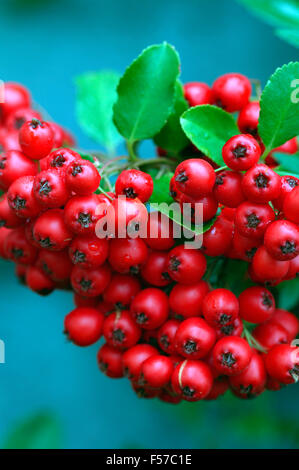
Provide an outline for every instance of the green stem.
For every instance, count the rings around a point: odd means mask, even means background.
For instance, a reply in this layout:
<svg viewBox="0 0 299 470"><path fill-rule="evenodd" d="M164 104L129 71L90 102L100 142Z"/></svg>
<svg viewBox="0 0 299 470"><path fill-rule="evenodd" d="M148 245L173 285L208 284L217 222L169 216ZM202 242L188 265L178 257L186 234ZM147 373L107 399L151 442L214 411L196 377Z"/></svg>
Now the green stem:
<svg viewBox="0 0 299 470"><path fill-rule="evenodd" d="M129 155L129 160L132 164L133 163L138 160L138 157L136 153L136 141L134 141L132 142L127 140L126 142L127 148Z"/></svg>
<svg viewBox="0 0 299 470"><path fill-rule="evenodd" d="M223 166L219 168L215 169L215 173L223 171L229 168L227 167L229 166L224 165L226 166Z"/></svg>
<svg viewBox="0 0 299 470"><path fill-rule="evenodd" d="M165 164L169 165L176 166L176 162L174 162L167 158L155 158L151 159L140 159L135 163L134 164L135 167L140 167L150 165L156 165Z"/></svg>
<svg viewBox="0 0 299 470"><path fill-rule="evenodd" d="M113 201L113 198L104 190L99 186L96 192L98 193L99 192L105 195L109 200Z"/></svg>

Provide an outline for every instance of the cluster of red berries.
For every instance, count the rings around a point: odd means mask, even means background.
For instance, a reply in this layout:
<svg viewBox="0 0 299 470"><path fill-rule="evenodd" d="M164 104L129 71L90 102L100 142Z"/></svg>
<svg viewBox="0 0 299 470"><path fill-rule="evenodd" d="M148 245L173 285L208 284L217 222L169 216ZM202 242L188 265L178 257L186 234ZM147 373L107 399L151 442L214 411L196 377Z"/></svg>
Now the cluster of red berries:
<svg viewBox="0 0 299 470"><path fill-rule="evenodd" d="M276 390L297 380L299 363L298 350L291 345L299 330L299 321L292 313L276 309L273 294L263 286L249 287L237 298L229 289L212 290L205 276L208 256L232 255L236 252L241 259L250 260L256 248L252 265L256 276L266 281L277 281L290 276L289 271L297 256L298 243L296 221L292 215L296 212L296 197L287 202L292 194L276 173L264 164L259 164L260 146L251 135L234 136L223 148L224 161L231 170L218 172L203 158L185 160L177 167L171 186L171 194L180 202L203 203L204 220L212 219L221 204L222 210L211 230L204 235L204 244L201 250L177 244L169 219L160 213L148 212L145 204L153 193L153 181L150 175L137 169L128 169L121 172L116 180L115 191L107 193L99 187L101 177L96 165L84 159L75 151L57 144L52 123L44 122L41 117L27 114L18 132L17 148L7 150L0 155L0 188L5 192L0 201L0 255L16 263L16 271L30 289L41 294L48 294L56 288L73 289L76 308L65 317L64 330L70 340L78 346L89 346L104 337L105 343L98 352L98 366L107 376L115 378L128 377L136 394L146 397L158 397L164 401L175 403L185 400L215 399L230 389L242 399L257 396L266 389ZM27 96L23 87L8 85L15 91L9 108L9 98L0 108L4 128L23 106L21 96ZM97 229L109 226L112 221L116 231L99 238ZM282 204L278 215L270 205L269 201ZM224 95L216 101L229 108ZM119 229L124 224L127 236L121 238ZM247 328L247 322L256 325L251 335ZM145 225L145 235L141 236L141 228ZM236 102L229 110L236 111Z"/></svg>

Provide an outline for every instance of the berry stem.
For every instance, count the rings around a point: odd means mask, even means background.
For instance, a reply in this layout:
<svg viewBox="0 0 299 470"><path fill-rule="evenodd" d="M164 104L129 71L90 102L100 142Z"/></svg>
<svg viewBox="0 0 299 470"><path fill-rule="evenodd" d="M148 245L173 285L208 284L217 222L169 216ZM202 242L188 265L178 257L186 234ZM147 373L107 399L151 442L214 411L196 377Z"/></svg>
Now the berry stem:
<svg viewBox="0 0 299 470"><path fill-rule="evenodd" d="M228 169L228 166L225 165L225 166L220 167L216 169L215 168L215 173L217 173L225 170Z"/></svg>

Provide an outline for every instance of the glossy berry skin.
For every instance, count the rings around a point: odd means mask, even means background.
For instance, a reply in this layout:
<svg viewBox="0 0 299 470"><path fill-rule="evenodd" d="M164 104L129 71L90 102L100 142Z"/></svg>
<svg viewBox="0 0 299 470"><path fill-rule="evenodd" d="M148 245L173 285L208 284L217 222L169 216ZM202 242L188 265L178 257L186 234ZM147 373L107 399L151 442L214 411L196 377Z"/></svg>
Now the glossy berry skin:
<svg viewBox="0 0 299 470"><path fill-rule="evenodd" d="M124 238L128 236L131 238L136 238L141 234L146 233L148 217L148 213L144 204L137 198L133 199L129 199L123 196L120 196L113 200L107 211L107 224L108 236L112 238L116 236L120 238Z"/></svg>
<svg viewBox="0 0 299 470"><path fill-rule="evenodd" d="M282 309L276 309L272 317L272 321L280 325L287 331L288 337L288 342L291 342L298 335L299 331L299 321L297 317L293 314L292 313Z"/></svg>
<svg viewBox="0 0 299 470"><path fill-rule="evenodd" d="M6 82L4 85L4 102L0 104L0 120L7 117L11 113L15 111L20 108L29 107L31 103L31 99L29 91L24 87L18 83L10 82Z"/></svg>
<svg viewBox="0 0 299 470"><path fill-rule="evenodd" d="M67 251L53 252L46 250L39 250L36 266L40 268L49 278L56 282L68 281L73 267L68 255Z"/></svg>
<svg viewBox="0 0 299 470"><path fill-rule="evenodd" d="M24 223L24 219L19 218L16 214L14 210L12 209L8 203L7 194L4 193L2 197L0 197L0 228L4 227L14 229L12 228L16 228L20 226Z"/></svg>
<svg viewBox="0 0 299 470"><path fill-rule="evenodd" d="M212 90L208 85L202 82L190 82L185 84L184 85L184 95L190 106L191 107L206 104L213 104L214 99Z"/></svg>
<svg viewBox="0 0 299 470"><path fill-rule="evenodd" d="M293 176L283 175L285 176L281 176L281 192L278 198L272 201L275 208L281 211L283 210L283 206L286 195L299 185L299 179Z"/></svg>
<svg viewBox="0 0 299 470"><path fill-rule="evenodd" d="M299 224L299 186L297 186L290 192L286 195L284 200L283 207L283 211L285 216L288 220L293 222L297 224Z"/></svg>
<svg viewBox="0 0 299 470"><path fill-rule="evenodd" d="M265 359L265 363L267 371L270 376L278 381L283 384L289 384L293 383L298 380L299 358L299 348L286 344L277 345L272 348L267 355Z"/></svg>
<svg viewBox="0 0 299 470"><path fill-rule="evenodd" d="M138 380L141 372L143 362L150 357L158 354L157 349L152 346L148 344L139 344L130 348L123 353L122 362L123 371L124 375L130 379L134 380Z"/></svg>
<svg viewBox="0 0 299 470"><path fill-rule="evenodd" d="M25 265L29 265L33 264L36 258L37 254L36 248L31 245L26 239L23 227L16 229L11 231L5 239L4 244L3 250L7 258L17 263Z"/></svg>
<svg viewBox="0 0 299 470"><path fill-rule="evenodd" d="M175 242L173 236L173 227L172 223L170 219L164 215L158 212L150 212L148 216L147 229L147 236L144 240L149 247L154 250L170 250L174 246Z"/></svg>
<svg viewBox="0 0 299 470"><path fill-rule="evenodd" d="M130 275L124 274L119 274L115 273L112 277L110 282L103 294L104 301L118 309L124 309L129 308L132 301L141 289L140 283L138 279Z"/></svg>
<svg viewBox="0 0 299 470"><path fill-rule="evenodd" d="M243 323L240 317L237 317L233 322L216 328L216 334L217 340L227 336L241 336L243 331Z"/></svg>
<svg viewBox="0 0 299 470"><path fill-rule="evenodd" d="M100 239L94 235L86 235L84 236L76 236L72 241L69 247L69 256L73 264L78 265L83 268L94 268L102 265L106 260L108 256L109 250L109 242L105 239Z"/></svg>
<svg viewBox="0 0 299 470"><path fill-rule="evenodd" d="M185 245L179 245L174 248L169 252L168 259L168 272L171 278L175 281L182 284L193 284L200 281L204 274L205 273L207 264L206 259L203 254L199 251L195 249L188 249L183 246Z"/></svg>
<svg viewBox="0 0 299 470"><path fill-rule="evenodd" d="M141 270L141 275L144 280L149 284L158 287L162 287L167 285L172 281L168 273L167 269L168 253L160 251L150 252L147 259Z"/></svg>
<svg viewBox="0 0 299 470"><path fill-rule="evenodd" d="M168 317L169 309L168 298L166 294L161 290L156 288L148 288L139 292L134 299L131 304L130 310L133 317L138 325L146 330L150 330L158 328L165 322Z"/></svg>
<svg viewBox="0 0 299 470"><path fill-rule="evenodd" d="M245 199L243 194L242 187L242 176L239 172L226 170L222 172L217 174L215 186L213 192L215 199L221 204L227 207L234 208L238 207Z"/></svg>
<svg viewBox="0 0 299 470"><path fill-rule="evenodd" d="M271 207L267 204L259 204L246 201L240 205L237 209L235 216L235 224L238 231L242 236L254 239L259 239L263 237L265 232L267 228L275 219L275 213Z"/></svg>
<svg viewBox="0 0 299 470"><path fill-rule="evenodd" d="M250 82L248 78L241 74L235 73L228 73L221 76L213 83L212 90L214 94L215 104L229 112L233 112L241 110L249 101L251 93L251 86Z"/></svg>
<svg viewBox="0 0 299 470"><path fill-rule="evenodd" d="M78 266L74 266L71 275L71 284L75 292L82 296L89 297L95 297L103 293L110 281L111 277L111 268L105 264L101 266L93 269L85 269Z"/></svg>
<svg viewBox="0 0 299 470"><path fill-rule="evenodd" d="M102 334L103 325L104 317L100 312L95 309L91 308L87 308L81 307L82 308L77 308L72 311L65 317L64 322L64 331L70 341L71 341L78 346L84 347L93 344L99 340Z"/></svg>
<svg viewBox="0 0 299 470"><path fill-rule="evenodd" d="M178 165L175 171L175 183L179 191L193 198L199 198L208 194L212 191L216 178L214 168L208 163L201 159L188 159Z"/></svg>
<svg viewBox="0 0 299 470"><path fill-rule="evenodd" d="M112 347L108 344L104 344L98 352L97 356L97 360L99 368L104 374L111 378L119 378L123 377L122 366L122 351Z"/></svg>
<svg viewBox="0 0 299 470"><path fill-rule="evenodd" d="M9 115L5 121L6 129L11 133L15 133L17 130L18 132L14 135L18 137L17 142L21 150L19 143L19 131L23 125L28 121L35 119L42 120L41 114L27 107L23 107L25 108L20 108L13 112L9 114ZM18 149L15 146L14 149Z"/></svg>
<svg viewBox="0 0 299 470"><path fill-rule="evenodd" d="M97 222L100 218L101 214L99 214L97 209L100 203L99 198L94 194L87 196L75 196L70 199L67 203L64 210L64 214L65 222L67 226L74 234L81 235L91 235L95 233L96 226Z"/></svg>
<svg viewBox="0 0 299 470"><path fill-rule="evenodd" d="M229 383L227 378L225 377L220 377L216 379L214 379L212 388L208 396L206 396L205 400L209 401L211 400L215 400L221 396L225 394L229 387Z"/></svg>
<svg viewBox="0 0 299 470"><path fill-rule="evenodd" d="M190 318L183 321L177 330L174 340L175 347L178 354L186 358L197 359L203 358L212 348L216 340L216 335L214 329L208 325L206 321L198 317Z"/></svg>
<svg viewBox="0 0 299 470"><path fill-rule="evenodd" d="M47 249L51 251L60 251L66 248L70 243L72 239L73 235L67 227L64 220L64 211L60 209L51 209L41 214L36 220L33 227L33 236L35 240L41 248Z"/></svg>
<svg viewBox="0 0 299 470"><path fill-rule="evenodd" d="M19 178L25 176L34 176L37 172L37 167L36 162L34 162L25 156L22 152L15 150L10 150L0 155L0 188L3 190L7 190L12 183Z"/></svg>
<svg viewBox="0 0 299 470"><path fill-rule="evenodd" d="M251 360L252 356L252 351L249 345L246 340L237 336L228 336L219 340L216 344L213 350L213 359L215 368L221 373L225 375L231 376L236 375L242 372L249 364Z"/></svg>
<svg viewBox="0 0 299 470"><path fill-rule="evenodd" d="M209 291L209 286L207 282L201 280L198 283L185 285L186 284L176 284L173 288L169 296L170 309L174 312L176 316L185 318L194 317L201 315L202 311L202 305L205 297Z"/></svg>
<svg viewBox="0 0 299 470"><path fill-rule="evenodd" d="M163 351L169 354L176 354L176 350L174 340L176 332L181 323L178 320L174 319L169 319L162 325L158 331L157 335L157 339L160 347Z"/></svg>
<svg viewBox="0 0 299 470"><path fill-rule="evenodd" d="M222 150L222 154L224 162L230 169L238 171L247 170L251 168L256 165L261 155L261 149L258 143L251 135L247 134L241 134L232 137L227 141Z"/></svg>
<svg viewBox="0 0 299 470"><path fill-rule="evenodd" d="M265 203L276 199L279 197L281 190L281 181L280 176L267 166L263 164L259 164L254 166L249 170L246 173L243 178L242 185L243 191L245 195L250 201L258 203Z"/></svg>
<svg viewBox="0 0 299 470"><path fill-rule="evenodd" d="M214 327L218 327L232 323L238 317L239 309L239 303L237 297L228 289L219 288L214 290L207 294L203 301L202 309L203 315L205 319L208 324Z"/></svg>
<svg viewBox="0 0 299 470"><path fill-rule="evenodd" d="M278 220L269 225L265 234L264 243L270 255L276 259L281 261L285 261L290 260L296 257L299 253L299 230L298 226L293 223L286 220Z"/></svg>
<svg viewBox="0 0 299 470"><path fill-rule="evenodd" d="M213 381L213 376L208 366L204 362L193 360L186 360L186 361L179 363L176 367L172 375L171 382L174 392L186 401L197 401L206 398L212 389Z"/></svg>
<svg viewBox="0 0 299 470"><path fill-rule="evenodd" d="M180 199L180 204L184 219L189 220L198 225L202 222L206 222L213 218L216 214L218 209L218 203L212 193L207 195L200 198L194 199L189 196L183 194Z"/></svg>
<svg viewBox="0 0 299 470"><path fill-rule="evenodd" d="M67 148L62 148L56 150L52 152L46 157L45 162L43 159L44 165L44 169L55 169L65 174L68 167L71 163L77 161L81 161L81 158L79 154L72 150Z"/></svg>
<svg viewBox="0 0 299 470"><path fill-rule="evenodd" d="M70 163L67 168L65 173L66 183L68 190L75 193L75 194L84 196L92 193L97 190L100 184L101 178L100 174L94 165L90 161L84 160L81 158Z"/></svg>
<svg viewBox="0 0 299 470"><path fill-rule="evenodd" d="M130 273L131 274L138 274L142 265L146 262L148 255L148 249L144 241L138 237L134 239L115 239L110 241L110 247L109 262L113 269L118 272L124 274Z"/></svg>
<svg viewBox="0 0 299 470"><path fill-rule="evenodd" d="M240 315L242 319L248 322L253 323L262 323L269 320L273 315L275 311L275 300L273 296L270 291L263 287L258 286L254 286L246 289L241 293L239 297Z"/></svg>
<svg viewBox="0 0 299 470"><path fill-rule="evenodd" d="M53 147L54 143L54 138L52 129L50 125L46 122L41 121L37 119L33 119L24 123L20 130L19 137L19 141L21 148L25 155L34 160L39 160L47 156L51 151Z"/></svg>
<svg viewBox="0 0 299 470"><path fill-rule="evenodd" d="M241 235L238 231L235 231L233 239L233 249L237 255L238 258L248 262L251 262L253 257L255 254L257 250L262 243L262 239L251 238L245 237Z"/></svg>
<svg viewBox="0 0 299 470"><path fill-rule="evenodd" d="M148 386L155 388L160 388L166 386L170 382L173 370L173 364L170 358L160 355L156 355L150 357L144 361L142 365L140 379L141 377L141 382Z"/></svg>
<svg viewBox="0 0 299 470"><path fill-rule="evenodd" d="M284 280L288 280L293 279L298 276L299 270L299 256L297 256L297 257L289 261L289 269L287 274L284 279Z"/></svg>
<svg viewBox="0 0 299 470"><path fill-rule="evenodd" d="M233 237L233 233L234 227L232 223L223 217L219 216L212 227L208 231L203 234L203 238L202 251L205 255L214 257L223 255L228 252L231 246Z"/></svg>
<svg viewBox="0 0 299 470"><path fill-rule="evenodd" d="M271 319L270 321L257 326L252 333L253 336L262 347L267 351L268 351L273 347L278 344L288 344L288 334L285 328L277 323L275 323L275 320Z"/></svg>
<svg viewBox="0 0 299 470"><path fill-rule="evenodd" d="M258 101L253 101L248 103L242 108L239 114L237 123L239 128L242 133L246 134L250 134L255 137L259 136L258 135L258 125L260 110L260 105Z"/></svg>
<svg viewBox="0 0 299 470"><path fill-rule="evenodd" d="M40 295L45 296L50 294L54 290L55 286L54 282L37 266L29 266L26 271L25 281L28 288Z"/></svg>
<svg viewBox="0 0 299 470"><path fill-rule="evenodd" d="M18 179L11 185L7 193L8 203L17 216L25 219L29 218L33 218L39 214L41 208L34 196L33 190L34 182L34 176L26 176Z"/></svg>
<svg viewBox="0 0 299 470"><path fill-rule="evenodd" d="M64 179L57 171L48 169L40 172L39 174L35 176L33 190L35 199L41 207L48 208L58 208L64 206L68 200L70 196L70 194L66 186Z"/></svg>
<svg viewBox="0 0 299 470"><path fill-rule="evenodd" d="M267 376L265 367L264 362L260 355L253 351L252 357L250 363L246 369L242 372L236 376L230 377L229 382L231 387L237 392L239 397L246 398L251 398L258 395L263 392L265 387L266 383Z"/></svg>
<svg viewBox="0 0 299 470"><path fill-rule="evenodd" d="M105 338L107 343L112 346L117 348L126 349L133 346L137 343L141 336L141 330L136 324L129 312L125 310L111 313L104 321L103 328L103 334Z"/></svg>
<svg viewBox="0 0 299 470"><path fill-rule="evenodd" d="M258 249L253 258L252 263L252 269L259 277L265 281L275 281L283 279L287 275L289 268L289 261L280 261L272 257L268 252L264 245L258 248Z"/></svg>
<svg viewBox="0 0 299 470"><path fill-rule="evenodd" d="M291 154L295 154L298 150L298 142L296 137L294 137L286 142L282 145L273 150L273 152L284 153Z"/></svg>
<svg viewBox="0 0 299 470"><path fill-rule="evenodd" d="M152 177L148 174L142 171L134 169L129 169L121 172L118 177L115 184L115 191L117 196L122 195L130 199L138 198L141 202L145 202L151 197L153 190L153 182Z"/></svg>

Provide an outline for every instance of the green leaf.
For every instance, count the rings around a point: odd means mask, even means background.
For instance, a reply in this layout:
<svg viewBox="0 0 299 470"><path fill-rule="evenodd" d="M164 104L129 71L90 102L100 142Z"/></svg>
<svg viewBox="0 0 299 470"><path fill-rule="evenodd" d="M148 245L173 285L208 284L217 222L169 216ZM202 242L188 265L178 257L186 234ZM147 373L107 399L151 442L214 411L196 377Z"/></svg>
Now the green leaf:
<svg viewBox="0 0 299 470"><path fill-rule="evenodd" d="M189 142L181 127L180 122L180 118L183 113L189 108L188 104L184 97L183 88L180 82L177 80L176 88L176 92L174 106L173 110L168 119L167 122L158 134L154 137L154 141L156 145L171 153L177 154L179 152L187 146Z"/></svg>
<svg viewBox="0 0 299 470"><path fill-rule="evenodd" d="M160 203L165 202L169 204L171 204L173 201L169 191L171 178L173 177L173 173L170 172L165 174L160 178L156 180L151 173L151 171L149 171L149 172L153 178L154 184L154 189L151 197L149 201L149 203Z"/></svg>
<svg viewBox="0 0 299 470"><path fill-rule="evenodd" d="M229 138L240 133L234 119L230 114L215 106L207 105L202 105L200 106L192 107L183 114L181 118L181 124L184 131L187 136L198 149L213 160L220 166L224 164L222 156L222 148Z"/></svg>
<svg viewBox="0 0 299 470"><path fill-rule="evenodd" d="M87 73L76 78L77 92L77 98L76 107L77 117L80 125L87 135L108 149L112 153L121 140L121 138L113 122L113 106L117 98L116 89L120 77L117 73L108 71L97 73Z"/></svg>
<svg viewBox="0 0 299 470"><path fill-rule="evenodd" d="M295 154L278 153L274 153L273 156L275 159L280 165L279 170L281 170L285 172L289 171L293 173L299 173L299 152Z"/></svg>
<svg viewBox="0 0 299 470"><path fill-rule="evenodd" d="M162 43L164 44L151 46L143 51L139 57L127 68L123 76L120 80L117 90L118 98L114 106L114 121L120 133L130 142L151 138L161 130L173 108L176 80L179 73L179 60L178 55L173 47L166 43Z"/></svg>
<svg viewBox="0 0 299 470"><path fill-rule="evenodd" d="M245 6L262 19L272 25L280 27L295 27L299 25L299 11L298 0L239 0L239 2Z"/></svg>
<svg viewBox="0 0 299 470"><path fill-rule="evenodd" d="M299 134L299 107L298 92L299 66L299 62L292 62L276 70L269 80L261 96L261 107L258 130L261 138L266 147L264 157L273 149L283 144L288 140Z"/></svg>
<svg viewBox="0 0 299 470"><path fill-rule="evenodd" d="M61 448L61 431L60 426L55 418L51 414L45 413L41 413L32 416L18 425L16 427L7 437L3 447L5 449L54 449Z"/></svg>
<svg viewBox="0 0 299 470"><path fill-rule="evenodd" d="M295 278L295 279L287 281L282 283L278 286L279 292L279 308L290 310L299 305L299 278Z"/></svg>
<svg viewBox="0 0 299 470"><path fill-rule="evenodd" d="M298 29L277 29L276 32L277 36L284 40L293 46L299 48L299 33ZM299 21L298 23L298 28L299 26Z"/></svg>

